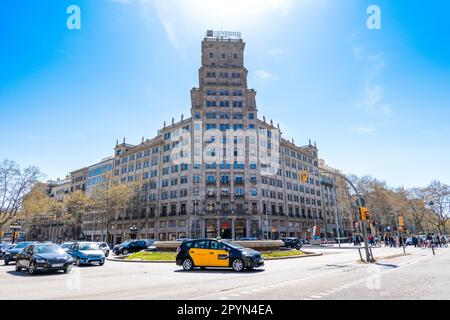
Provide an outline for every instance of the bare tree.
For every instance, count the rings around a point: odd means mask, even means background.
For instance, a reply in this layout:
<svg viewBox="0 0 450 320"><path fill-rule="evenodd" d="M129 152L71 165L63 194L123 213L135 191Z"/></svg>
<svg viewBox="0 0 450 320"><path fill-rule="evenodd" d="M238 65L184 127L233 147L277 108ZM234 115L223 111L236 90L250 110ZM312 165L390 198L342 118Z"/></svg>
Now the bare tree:
<svg viewBox="0 0 450 320"><path fill-rule="evenodd" d="M425 193L428 205L431 207L435 214L433 218L429 221L437 228L440 234L441 233L447 234L447 224L450 218L450 186L439 181L434 181L425 189Z"/></svg>
<svg viewBox="0 0 450 320"><path fill-rule="evenodd" d="M133 190L129 185L123 184L114 185L109 188L99 188L94 191L91 197L91 207L93 214L98 215L99 219L97 220L101 221L102 227L106 229L106 241L109 241L110 229L111 224L116 220L118 214L126 209L130 202Z"/></svg>
<svg viewBox="0 0 450 320"><path fill-rule="evenodd" d="M74 239L80 239L84 238L82 229L83 217L86 212L90 202L90 200L82 191L78 190L65 197L64 202L65 211L67 216L67 219L71 227Z"/></svg>
<svg viewBox="0 0 450 320"><path fill-rule="evenodd" d="M37 167L31 166L22 170L16 162L6 159L0 162L0 230L18 214L22 207L23 202L23 198L31 189L36 182L44 176Z"/></svg>

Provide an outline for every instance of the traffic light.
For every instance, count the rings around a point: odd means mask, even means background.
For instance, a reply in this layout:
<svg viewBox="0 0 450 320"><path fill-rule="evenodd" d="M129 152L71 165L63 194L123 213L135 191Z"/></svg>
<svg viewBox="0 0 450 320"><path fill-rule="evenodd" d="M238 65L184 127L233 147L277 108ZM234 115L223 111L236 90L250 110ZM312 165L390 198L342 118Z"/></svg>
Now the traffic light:
<svg viewBox="0 0 450 320"><path fill-rule="evenodd" d="M301 173L301 180L303 183L307 183L309 181L309 177L308 172L307 170L303 170Z"/></svg>
<svg viewBox="0 0 450 320"><path fill-rule="evenodd" d="M360 220L363 221L367 221L368 219L369 214L369 210L368 209L364 207L361 207L359 208L360 212Z"/></svg>
<svg viewBox="0 0 450 320"><path fill-rule="evenodd" d="M402 229L403 229L405 225L405 221L403 216L400 216L399 219L399 228Z"/></svg>

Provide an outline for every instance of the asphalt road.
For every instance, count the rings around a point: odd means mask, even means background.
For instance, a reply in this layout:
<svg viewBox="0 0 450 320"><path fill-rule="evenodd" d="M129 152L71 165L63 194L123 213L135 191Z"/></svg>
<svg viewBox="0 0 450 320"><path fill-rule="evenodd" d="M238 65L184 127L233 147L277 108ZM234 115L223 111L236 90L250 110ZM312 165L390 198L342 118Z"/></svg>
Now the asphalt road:
<svg viewBox="0 0 450 320"><path fill-rule="evenodd" d="M15 272L13 265L5 266L0 261L0 299L148 299L195 299L231 300L286 299L310 299L314 300L339 299L450 299L450 249L438 249L435 257L430 250L408 248L406 257L401 249L380 248L374 250L374 255L379 258L377 264L367 265L358 262L358 252L352 249L311 249L316 252L323 252L324 256L288 260L266 261L265 268L251 272L237 273L227 270L215 270L184 272L174 264L150 264L117 262L109 261L102 267L97 266L73 267L71 274L55 273L30 276L25 272Z"/></svg>

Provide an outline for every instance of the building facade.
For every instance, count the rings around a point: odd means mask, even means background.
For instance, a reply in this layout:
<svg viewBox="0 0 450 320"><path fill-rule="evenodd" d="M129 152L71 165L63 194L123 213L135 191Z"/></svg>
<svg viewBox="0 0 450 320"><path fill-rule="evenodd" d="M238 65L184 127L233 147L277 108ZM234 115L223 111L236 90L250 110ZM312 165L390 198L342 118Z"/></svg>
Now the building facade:
<svg viewBox="0 0 450 320"><path fill-rule="evenodd" d="M300 171L316 172L319 164L317 147L310 142L307 146L299 146L283 138L279 126L259 116L256 100L256 91L247 87L248 72L244 64L245 43L239 38L219 38L212 35L202 41L202 64L199 71L199 87L191 89L191 116L186 119L182 116L180 121L164 125L155 138L143 141L138 146L124 142L115 146L112 183L138 183L142 185L142 201L146 222L142 224L142 213L134 217L126 214L120 215L114 227L113 242L127 238L129 228L134 225L139 227L141 237L169 240L186 237L219 237L233 239L252 237L277 239L284 236L311 237L314 229L317 235L325 236L328 227L335 222L330 208L336 207L336 200L323 202L324 182L326 177L311 175L306 183L300 180ZM326 194L335 192L333 183L326 187Z"/></svg>
<svg viewBox="0 0 450 320"><path fill-rule="evenodd" d="M153 139L142 139L141 144L130 144L125 141L116 143L113 157L107 158L96 164L71 172L69 179L55 189L72 192L80 190L91 196L96 188L106 188L119 184L132 184L139 189L140 209L117 213L107 240L105 227L93 211L84 215L83 232L87 240L103 241L118 243L129 238L130 227L137 226L141 238L157 239L161 241L199 237L235 239L250 238L277 239L288 236L311 239L314 235L332 239L337 233L336 219L339 215L339 202L344 198L345 186L333 175L317 174L320 168L325 168L325 164L319 165L318 148L314 142L300 147L292 141L284 138L279 125L259 114L256 99L256 91L248 87L247 81L248 73L244 63L245 44L238 33L215 33L209 31L202 42L201 66L199 70L199 85L191 90L191 108L189 117L165 123ZM350 219L342 218L339 229L346 233ZM301 176L304 172L309 173L306 180Z"/></svg>

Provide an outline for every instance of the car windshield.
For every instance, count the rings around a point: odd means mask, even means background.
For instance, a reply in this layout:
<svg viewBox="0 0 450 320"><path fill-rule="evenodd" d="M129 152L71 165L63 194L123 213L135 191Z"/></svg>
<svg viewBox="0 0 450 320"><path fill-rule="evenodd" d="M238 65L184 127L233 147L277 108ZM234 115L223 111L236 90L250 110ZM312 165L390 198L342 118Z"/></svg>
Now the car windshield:
<svg viewBox="0 0 450 320"><path fill-rule="evenodd" d="M97 244L93 243L81 243L79 246L79 250L99 250L99 246Z"/></svg>
<svg viewBox="0 0 450 320"><path fill-rule="evenodd" d="M28 246L29 243L19 243L13 248L17 249L24 248L27 246Z"/></svg>
<svg viewBox="0 0 450 320"><path fill-rule="evenodd" d="M121 246L125 246L131 243L131 241L126 241L120 244Z"/></svg>
<svg viewBox="0 0 450 320"><path fill-rule="evenodd" d="M36 254L46 254L51 253L60 254L64 254L64 250L59 246L57 245L44 245L42 246L36 246L35 251Z"/></svg>
<svg viewBox="0 0 450 320"><path fill-rule="evenodd" d="M227 242L223 242L223 243L232 248L237 249L244 249L244 247L238 244Z"/></svg>

